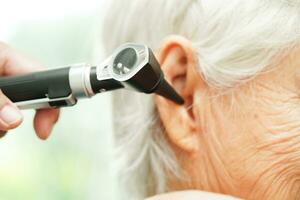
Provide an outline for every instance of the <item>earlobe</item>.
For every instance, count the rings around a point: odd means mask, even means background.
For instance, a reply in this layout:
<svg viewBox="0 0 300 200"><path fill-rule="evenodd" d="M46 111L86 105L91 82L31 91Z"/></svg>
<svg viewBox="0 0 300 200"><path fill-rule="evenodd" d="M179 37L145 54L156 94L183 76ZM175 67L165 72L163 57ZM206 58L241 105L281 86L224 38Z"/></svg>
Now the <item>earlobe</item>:
<svg viewBox="0 0 300 200"><path fill-rule="evenodd" d="M158 54L158 59L164 72L166 80L174 87L185 100L185 105L177 105L163 98L156 96L156 102L159 114L166 131L166 133L172 143L181 149L188 152L193 152L197 151L199 147L198 136L200 131L196 123L196 119L194 114L195 110L193 106L196 92L200 83L199 78L200 76L197 72L198 65L197 54L190 41L180 36L171 36L163 43Z"/></svg>

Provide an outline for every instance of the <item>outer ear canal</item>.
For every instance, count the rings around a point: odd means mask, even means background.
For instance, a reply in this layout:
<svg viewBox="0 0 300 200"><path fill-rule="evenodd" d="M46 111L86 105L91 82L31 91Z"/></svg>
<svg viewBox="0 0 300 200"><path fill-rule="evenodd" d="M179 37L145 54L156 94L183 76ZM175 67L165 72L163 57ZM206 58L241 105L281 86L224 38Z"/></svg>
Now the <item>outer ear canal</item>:
<svg viewBox="0 0 300 200"><path fill-rule="evenodd" d="M170 36L163 44L158 54L158 59L164 72L166 80L176 89L185 100L185 106L179 106L167 100L157 96L156 101L159 114L166 131L166 133L172 143L182 150L189 152L193 152L197 151L199 147L198 139L199 130L198 130L195 122L196 120L191 106L193 103L198 77L194 75L195 71L194 69L198 67L197 56L191 42L184 38L177 36Z"/></svg>

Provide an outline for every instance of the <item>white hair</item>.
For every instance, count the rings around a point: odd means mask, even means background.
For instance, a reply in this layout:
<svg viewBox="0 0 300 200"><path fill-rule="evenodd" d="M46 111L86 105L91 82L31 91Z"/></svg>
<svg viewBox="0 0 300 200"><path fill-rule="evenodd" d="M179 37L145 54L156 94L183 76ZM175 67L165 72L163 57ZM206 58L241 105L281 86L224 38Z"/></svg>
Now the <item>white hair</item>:
<svg viewBox="0 0 300 200"><path fill-rule="evenodd" d="M295 46L300 37L300 0L189 0L112 0L105 22L104 41L106 49L109 53L119 45L126 42L136 42L145 44L154 49L159 48L160 42L169 35L174 34L183 36L191 41L198 53L199 69L207 83L214 87L223 88L231 88L266 70L276 56L280 55L289 48ZM171 176L181 178L180 167L163 131L151 96L123 91L115 96L116 124L116 145L118 149L118 159L120 166L120 179L122 183L121 187L130 195L123 199L142 199L147 195L160 193L167 190L167 181Z"/></svg>

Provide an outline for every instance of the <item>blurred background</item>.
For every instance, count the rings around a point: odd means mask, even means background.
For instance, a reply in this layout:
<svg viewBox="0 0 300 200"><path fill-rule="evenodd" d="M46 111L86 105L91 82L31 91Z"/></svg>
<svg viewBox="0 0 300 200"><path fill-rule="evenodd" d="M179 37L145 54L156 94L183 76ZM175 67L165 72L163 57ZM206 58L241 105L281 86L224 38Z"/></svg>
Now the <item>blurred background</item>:
<svg viewBox="0 0 300 200"><path fill-rule="evenodd" d="M118 198L115 185L114 168L112 161L112 132L110 94L103 94L90 100L81 101L76 107L62 109L61 117L50 138L46 141L39 140L35 135L32 125L34 111L24 111L25 120L21 127L8 133L6 137L0 139L0 199L11 200L27 199L34 200L55 200L60 199L69 200L93 200L98 199L113 200ZM83 1L65 0L53 0L49 1L31 0L21 1L17 0L1 1L0 16L0 40L9 44L18 50L35 58L48 67L54 67L83 62L94 62L93 56L95 44L98 48L97 60L102 60L101 44L95 41L101 27L101 18L105 9L105 0L87 0Z"/></svg>

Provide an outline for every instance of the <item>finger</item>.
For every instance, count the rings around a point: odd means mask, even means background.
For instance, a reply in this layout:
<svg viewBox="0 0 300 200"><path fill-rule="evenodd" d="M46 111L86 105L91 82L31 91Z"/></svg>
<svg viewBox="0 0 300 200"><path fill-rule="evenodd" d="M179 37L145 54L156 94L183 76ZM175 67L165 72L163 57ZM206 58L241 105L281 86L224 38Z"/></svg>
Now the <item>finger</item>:
<svg viewBox="0 0 300 200"><path fill-rule="evenodd" d="M57 109L45 109L41 110L38 110L35 116L34 121L34 127L38 137L44 140L48 138L52 130L54 125L57 121L59 117L59 110Z"/></svg>
<svg viewBox="0 0 300 200"><path fill-rule="evenodd" d="M0 75L16 75L23 74L36 71L39 71L43 69L42 65L26 56L22 55L16 51L16 50L1 42L0 43Z"/></svg>
<svg viewBox="0 0 300 200"><path fill-rule="evenodd" d="M0 75L5 76L16 75L28 73L42 70L44 68L41 64L26 56L22 55L12 48L5 44L0 42ZM36 116L34 120L34 126L37 134L40 138L45 139L49 136L54 123L52 122L57 120L59 111L38 111Z"/></svg>
<svg viewBox="0 0 300 200"><path fill-rule="evenodd" d="M23 119L23 117L21 113L17 107L0 91L0 130L4 131L15 128L18 126L19 126Z"/></svg>

